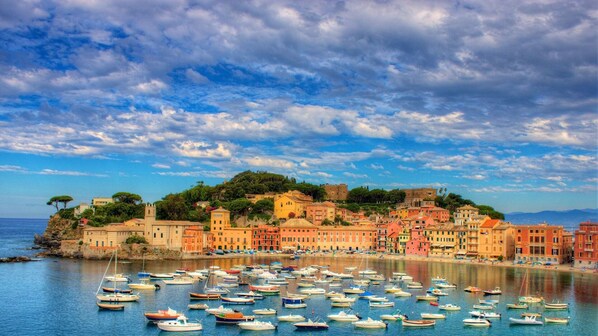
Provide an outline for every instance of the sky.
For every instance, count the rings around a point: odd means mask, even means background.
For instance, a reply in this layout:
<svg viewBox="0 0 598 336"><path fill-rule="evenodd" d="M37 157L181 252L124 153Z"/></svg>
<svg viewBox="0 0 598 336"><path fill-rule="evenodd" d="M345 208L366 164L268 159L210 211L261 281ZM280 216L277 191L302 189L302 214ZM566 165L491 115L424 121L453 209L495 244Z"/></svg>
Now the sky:
<svg viewBox="0 0 598 336"><path fill-rule="evenodd" d="M598 1L258 1L108 0L0 1L0 217L45 218L54 212L46 203L54 195L71 195L74 205L123 191L136 193L149 203L196 185L199 180L214 186L245 170L274 172L315 184L347 183L350 189L361 186L386 189L427 187L442 188L503 212L598 208Z"/></svg>

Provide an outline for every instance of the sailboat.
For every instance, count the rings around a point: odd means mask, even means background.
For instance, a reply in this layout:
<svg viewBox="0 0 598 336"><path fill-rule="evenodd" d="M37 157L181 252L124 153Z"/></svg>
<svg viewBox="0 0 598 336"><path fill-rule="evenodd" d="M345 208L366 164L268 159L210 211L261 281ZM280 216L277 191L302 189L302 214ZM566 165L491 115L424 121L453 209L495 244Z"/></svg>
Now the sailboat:
<svg viewBox="0 0 598 336"><path fill-rule="evenodd" d="M138 274L137 274L140 279L145 278L149 278L151 273L145 271L145 257L143 253L142 262L142 271L138 272Z"/></svg>
<svg viewBox="0 0 598 336"><path fill-rule="evenodd" d="M96 298L101 302L129 302L136 301L140 298L138 294L123 293L116 290L116 282L114 282L114 292L102 293L100 295L100 291L102 288L102 280L96 293ZM111 263L114 257L114 275L118 274L117 271L118 260L117 249L116 249L107 266L103 279L105 279ZM103 307L98 304L101 308L105 308L104 307Z"/></svg>
<svg viewBox="0 0 598 336"><path fill-rule="evenodd" d="M209 294L218 294L222 295L231 292L227 289L219 286L216 286L208 287L208 283L209 283L212 276L212 272L211 270L208 274L208 278L205 283L204 286L204 293Z"/></svg>
<svg viewBox="0 0 598 336"><path fill-rule="evenodd" d="M526 286L526 291L525 296L521 296L521 291L523 288L523 283L520 292L520 296L518 300L521 303L540 303L544 300L543 297L535 296L529 296L528 294L529 290L529 286L528 275L529 271L527 270L524 278L524 282Z"/></svg>

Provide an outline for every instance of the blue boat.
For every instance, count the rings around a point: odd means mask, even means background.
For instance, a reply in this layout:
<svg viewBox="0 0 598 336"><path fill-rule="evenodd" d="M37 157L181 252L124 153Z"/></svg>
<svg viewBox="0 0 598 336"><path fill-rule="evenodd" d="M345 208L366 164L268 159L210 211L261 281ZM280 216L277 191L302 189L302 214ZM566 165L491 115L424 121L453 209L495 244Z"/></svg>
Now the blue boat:
<svg viewBox="0 0 598 336"><path fill-rule="evenodd" d="M284 297L280 299L282 299L282 303L283 305L288 304L299 304L304 303L304 300L300 298L294 298Z"/></svg>
<svg viewBox="0 0 598 336"><path fill-rule="evenodd" d="M364 299L370 297L374 295L372 292L366 290L365 292L358 295L360 299L361 298Z"/></svg>

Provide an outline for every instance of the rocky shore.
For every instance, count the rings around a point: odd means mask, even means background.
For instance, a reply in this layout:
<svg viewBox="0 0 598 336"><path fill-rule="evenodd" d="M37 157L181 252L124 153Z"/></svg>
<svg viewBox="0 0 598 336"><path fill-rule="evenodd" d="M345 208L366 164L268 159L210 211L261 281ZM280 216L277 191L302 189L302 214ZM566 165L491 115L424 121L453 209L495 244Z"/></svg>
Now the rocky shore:
<svg viewBox="0 0 598 336"><path fill-rule="evenodd" d="M32 258L25 256L16 256L14 257L0 258L0 263L14 263L23 262L38 261L38 259Z"/></svg>

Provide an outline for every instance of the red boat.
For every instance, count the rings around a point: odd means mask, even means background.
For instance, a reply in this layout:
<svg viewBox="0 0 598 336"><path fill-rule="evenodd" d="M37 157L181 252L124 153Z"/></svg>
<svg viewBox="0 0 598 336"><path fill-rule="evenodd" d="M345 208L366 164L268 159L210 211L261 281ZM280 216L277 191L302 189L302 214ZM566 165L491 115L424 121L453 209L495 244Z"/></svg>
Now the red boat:
<svg viewBox="0 0 598 336"><path fill-rule="evenodd" d="M432 301L431 303L430 301L430 305L434 306L438 306L440 304L436 301Z"/></svg>
<svg viewBox="0 0 598 336"><path fill-rule="evenodd" d="M213 293L194 293L190 292L190 297L191 299L202 300L218 300L221 298L221 294Z"/></svg>
<svg viewBox="0 0 598 336"><path fill-rule="evenodd" d="M274 285L251 285L250 284L249 289L253 291L266 290L279 290L280 288L280 286Z"/></svg>
<svg viewBox="0 0 598 336"><path fill-rule="evenodd" d="M216 321L217 323L234 324L236 324L240 322L253 321L255 317L256 316L246 316L242 314L244 313L238 312L234 312L232 313L217 314L215 315Z"/></svg>
<svg viewBox="0 0 598 336"><path fill-rule="evenodd" d="M147 312L144 314L147 319L151 321L157 321L176 320L179 316L183 315L183 314L169 308L168 310L159 310L156 312Z"/></svg>
<svg viewBox="0 0 598 336"><path fill-rule="evenodd" d="M240 270L232 269L230 270L226 270L224 271L228 274L240 274L241 272Z"/></svg>

